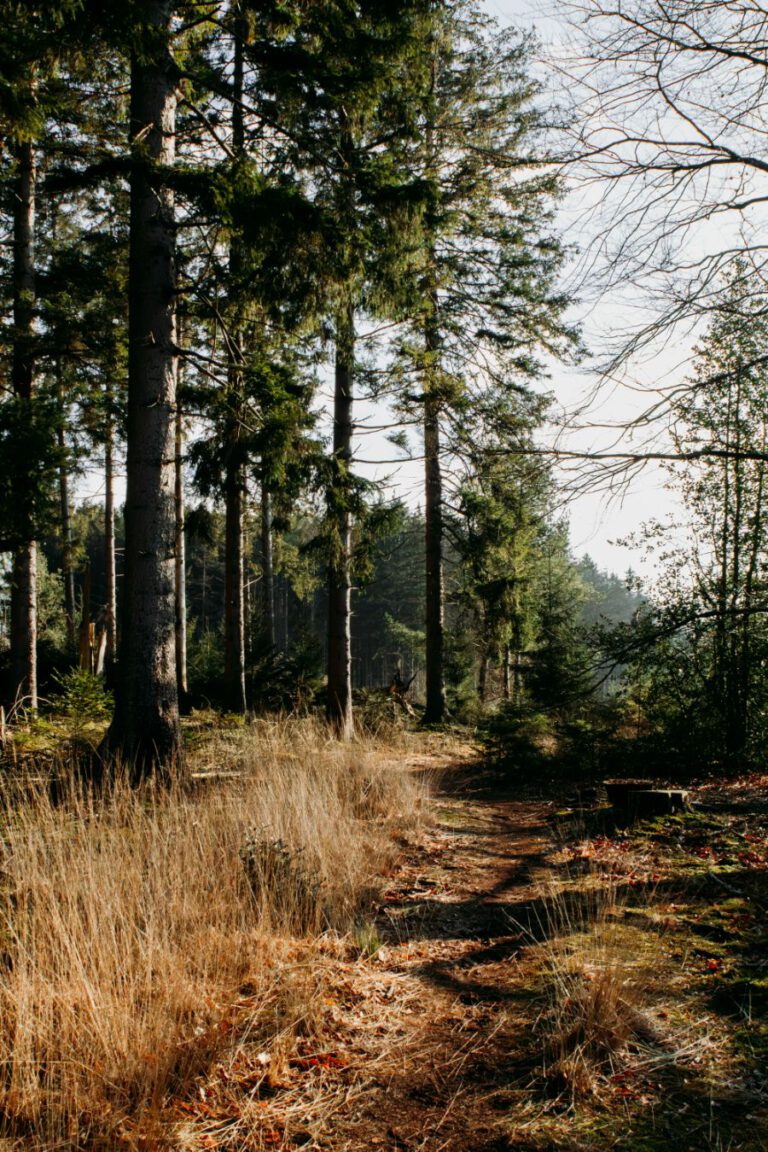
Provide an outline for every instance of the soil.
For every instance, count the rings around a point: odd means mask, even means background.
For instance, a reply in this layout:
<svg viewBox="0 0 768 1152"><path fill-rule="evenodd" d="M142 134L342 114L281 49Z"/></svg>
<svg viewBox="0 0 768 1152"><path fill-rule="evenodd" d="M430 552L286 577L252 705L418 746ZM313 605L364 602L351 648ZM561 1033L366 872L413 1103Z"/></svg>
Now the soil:
<svg viewBox="0 0 768 1152"><path fill-rule="evenodd" d="M474 763L445 766L432 805L433 819L416 833L392 830L400 851L397 865L371 918L360 924L355 941L330 937L304 956L291 944L290 963L305 1003L309 983L314 1009L286 1030L283 1056L279 1044L264 1052L256 1030L239 1045L238 1066L229 1071L233 1094L202 1087L194 1110L211 1116L210 1136L174 1144L189 1149L306 1149L318 1152L567 1152L768 1151L766 912L768 905L768 777L695 789L697 810L632 830L589 836L572 829L556 844L552 830L562 806L503 788ZM627 1040L590 1072L577 1098L572 1064L545 1063L540 1023L552 1002L546 953L578 964L575 996L598 980L604 958L590 971L592 928L567 918L562 932L550 913L553 890L576 902L608 891L618 898L602 928L618 925L623 943L613 984ZM624 1000L642 977L642 997L631 1004ZM432 772L435 757L424 757L412 770ZM550 944L553 923L562 939ZM570 1004L567 984L560 1001Z"/></svg>
<svg viewBox="0 0 768 1152"><path fill-rule="evenodd" d="M513 1087L519 1078L521 1053L529 1047L531 991L521 988L516 958L536 927L531 921L537 898L537 877L553 844L547 820L551 804L515 800L489 788L470 770L459 768L444 774L435 805L436 823L420 836L418 846L407 848L369 931L368 951L346 974L334 1056L339 1066L326 1071L349 1082L349 1101L334 1112L328 1132L307 1132L307 1146L335 1152L362 1152L367 1149L473 1152L498 1152L512 1146L502 1131Z"/></svg>

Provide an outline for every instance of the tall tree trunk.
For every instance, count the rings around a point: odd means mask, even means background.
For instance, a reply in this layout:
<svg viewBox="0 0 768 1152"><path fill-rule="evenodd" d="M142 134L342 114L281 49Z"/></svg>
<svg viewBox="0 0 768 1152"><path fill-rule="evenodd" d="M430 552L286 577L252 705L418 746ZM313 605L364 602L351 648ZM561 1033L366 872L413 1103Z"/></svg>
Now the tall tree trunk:
<svg viewBox="0 0 768 1152"><path fill-rule="evenodd" d="M511 698L511 657L510 644L506 643L504 647L503 656L503 699L508 702Z"/></svg>
<svg viewBox="0 0 768 1152"><path fill-rule="evenodd" d="M37 683L36 634L37 610L37 547L34 541L15 549L13 556L11 599L11 636L12 672L15 700L34 711L38 706Z"/></svg>
<svg viewBox="0 0 768 1152"><path fill-rule="evenodd" d="M59 421L57 429L57 440L61 461L59 471L59 493L60 525L62 552L62 573L64 588L65 620L68 645L73 652L76 645L75 590L69 486L69 479L66 456L64 388L61 373L60 361L57 356L56 365L57 387L59 410Z"/></svg>
<svg viewBox="0 0 768 1152"><path fill-rule="evenodd" d="M177 366L174 194L162 178L162 166L174 164L175 154L176 70L170 47L172 0L150 0L142 6L144 39L131 63L131 140L134 163L130 183L129 310L129 372L127 457L125 597L115 715L106 739L106 751L122 755L136 781L152 773L167 776L180 772L182 765L175 652L175 547L174 470Z"/></svg>
<svg viewBox="0 0 768 1152"><path fill-rule="evenodd" d="M67 638L70 648L74 649L76 641L75 609L75 589L73 559L71 518L69 489L69 479L66 464L62 463L59 474L60 525L62 547L62 573L64 588L65 619ZM61 426L57 433L60 452L64 454L64 430Z"/></svg>
<svg viewBox="0 0 768 1152"><path fill-rule="evenodd" d="M437 322L437 293L433 290L430 294L430 305L425 326L425 346L426 362L424 396L425 509L426 601L426 705L423 723L441 723L445 716L444 661L444 609L442 480L440 450L440 398L435 389L435 379L439 349L439 340Z"/></svg>
<svg viewBox="0 0 768 1152"><path fill-rule="evenodd" d="M227 469L225 496L225 684L226 706L233 712L242 713L246 711L245 672L245 608L244 585L244 496L241 466L229 465Z"/></svg>
<svg viewBox="0 0 768 1152"><path fill-rule="evenodd" d="M175 638L178 691L181 705L185 711L188 707L186 579L185 522L184 470L183 461L184 435L182 409L179 401L176 410L175 433Z"/></svg>
<svg viewBox="0 0 768 1152"><path fill-rule="evenodd" d="M13 345L11 379L14 396L25 404L31 417L34 388L35 246L34 239L36 196L36 162L32 143L18 144L16 151L17 170L14 213L13 257ZM37 669L36 646L37 618L37 550L35 541L26 541L14 551L11 592L11 665L14 696L32 709L37 710Z"/></svg>
<svg viewBox="0 0 768 1152"><path fill-rule="evenodd" d="M754 730L753 710L754 706L754 683L756 672L753 659L752 642L754 625L753 612L754 603L753 596L763 550L764 530L764 501L766 478L766 464L761 461L757 466L756 489L750 512L749 552L744 581L742 604L743 612L740 625L741 637L739 667L739 679L744 731L744 743L745 747ZM766 424L763 416L762 434L758 446L763 453L766 448Z"/></svg>
<svg viewBox="0 0 768 1152"><path fill-rule="evenodd" d="M518 706L521 704L523 695L522 654L519 648L516 648L514 654L511 701Z"/></svg>
<svg viewBox="0 0 768 1152"><path fill-rule="evenodd" d="M79 631L79 644L80 666L81 670L93 673L94 669L93 661L95 632L91 619L92 593L92 574L90 560L86 559L84 568Z"/></svg>
<svg viewBox="0 0 768 1152"><path fill-rule="evenodd" d="M426 706L422 721L427 724L441 724L445 717L444 655L444 610L442 482L440 448L440 418L441 402L438 386L440 366L440 340L437 260L434 245L437 223L429 211L424 221L428 238L427 267L422 289L425 297L424 332L423 406L425 473L425 610ZM438 55L436 42L431 40L430 85L426 113L425 144L426 173L433 178L437 178L442 160L436 136Z"/></svg>
<svg viewBox="0 0 768 1152"><path fill-rule="evenodd" d="M62 558L61 568L64 591L65 623L68 645L72 653L76 650L77 638L75 595L75 579L73 553L66 432L66 401L61 356L57 351L54 362L56 393L58 409L57 442L59 453L59 503ZM55 203L49 204L51 235L52 242L55 247L58 239L58 211Z"/></svg>
<svg viewBox="0 0 768 1152"><path fill-rule="evenodd" d="M241 415L243 384L243 339L239 304L235 304L232 331L228 335L230 411L225 433L228 448L225 483L225 663L224 686L226 705L232 712L243 713L247 707L245 681L246 641L244 584L245 574L244 551L244 517L245 501L241 438L242 434ZM243 46L245 30L239 11L235 20L232 123L232 148L237 161L244 149L243 95ZM236 285L241 273L240 240L235 235L230 245L229 260L230 279Z"/></svg>
<svg viewBox="0 0 768 1152"><path fill-rule="evenodd" d="M486 703L489 660L487 647L483 644L480 656L478 671L478 697L481 704Z"/></svg>
<svg viewBox="0 0 768 1152"><path fill-rule="evenodd" d="M731 511L729 530L732 539L730 571L728 581L727 636L727 705L726 750L730 759L737 759L743 753L747 730L746 717L746 701L741 692L740 661L740 630L733 612L739 605L743 590L742 567L742 525L744 493L744 464L741 459L742 395L742 383L741 364L737 362L735 376L735 409L733 425L733 448L734 454Z"/></svg>
<svg viewBox="0 0 768 1152"><path fill-rule="evenodd" d="M328 494L330 530L332 535L328 579L327 717L340 739L349 739L354 735L351 674L351 546L352 520L349 506L352 445L352 418L355 341L354 308L350 297L340 308L337 318L333 437L333 476Z"/></svg>
<svg viewBox="0 0 768 1152"><path fill-rule="evenodd" d="M110 678L117 657L116 604L116 552L115 529L114 466L114 420L111 408L112 398L110 390L107 396L108 409L106 422L105 455L104 551L105 591L106 669Z"/></svg>
<svg viewBox="0 0 768 1152"><path fill-rule="evenodd" d="M274 649L276 636L275 621L275 596L272 509L272 497L266 484L262 479L261 490L261 547L262 569L262 627L265 646Z"/></svg>

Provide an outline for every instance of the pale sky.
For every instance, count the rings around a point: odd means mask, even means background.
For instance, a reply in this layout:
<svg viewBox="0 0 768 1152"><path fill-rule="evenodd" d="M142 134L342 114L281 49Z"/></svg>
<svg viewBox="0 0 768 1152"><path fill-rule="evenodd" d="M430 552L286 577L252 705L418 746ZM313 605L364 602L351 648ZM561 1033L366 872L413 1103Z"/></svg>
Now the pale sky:
<svg viewBox="0 0 768 1152"><path fill-rule="evenodd" d="M639 551L618 545L620 539L639 530L644 521L675 513L674 501L664 490L662 473L658 467L648 466L611 500L597 493L585 493L573 498L564 490L564 510L570 518L572 548L577 557L587 552L601 568L622 574L630 567L650 577L654 567ZM487 10L503 24L510 24L535 30L545 47L556 43L563 31L556 0L484 0ZM399 492L413 507L423 503L423 465L416 462L399 466L392 464L358 468L365 475L380 482L389 481L387 490ZM554 364L549 386L562 410L571 411L583 404L595 385L596 376L586 367L576 372ZM589 418L607 424L619 422L646 406L648 398L633 388L618 385L589 410ZM612 324L610 302L595 307L585 302L575 308L575 319L584 322L588 345L599 354L602 335ZM661 378L668 382L685 377L686 348L637 367L635 375L649 382ZM610 450L616 434L607 428L596 428L560 439L561 446L584 450ZM381 434L360 436L356 453L362 458L396 457L399 453L386 444ZM79 484L80 497L96 501L103 497L102 473L98 465ZM356 420L378 424L382 423L381 412L362 402L356 405ZM566 201L561 230L572 233ZM590 236L579 237L580 246L588 245ZM558 433L553 429L546 439L551 444ZM329 397L323 396L320 401L327 412Z"/></svg>
<svg viewBox="0 0 768 1152"><path fill-rule="evenodd" d="M616 542L638 531L646 520L678 516L675 499L664 488L664 474L656 464L648 464L611 497L589 492L567 500L573 550L577 556L587 551L600 567L621 574L630 566L651 578L654 565L642 551L620 545ZM677 346L642 364L633 366L627 380L607 389L580 422L610 425L622 423L646 409L655 382L667 386L685 379L690 348ZM501 22L535 31L545 50L568 40L557 0L483 0L488 11ZM578 372L553 366L551 386L558 403L567 413L580 406L592 392L598 379L588 364ZM574 317L583 325L588 349L597 357L616 318L610 300L595 304L584 300L574 308ZM598 427L561 438L562 446L582 451L611 451L617 433L608 427ZM574 235L567 201L562 214L561 232L571 240ZM579 247L586 248L594 238L584 233L576 238ZM637 384L649 386L649 393L640 392Z"/></svg>

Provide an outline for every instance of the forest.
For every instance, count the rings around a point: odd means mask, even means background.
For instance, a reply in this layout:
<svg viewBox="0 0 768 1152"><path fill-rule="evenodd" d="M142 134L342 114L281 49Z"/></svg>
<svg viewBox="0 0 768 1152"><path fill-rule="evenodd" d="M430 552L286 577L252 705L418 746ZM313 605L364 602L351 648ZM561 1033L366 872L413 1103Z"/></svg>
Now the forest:
<svg viewBox="0 0 768 1152"><path fill-rule="evenodd" d="M754 721L761 711L760 553L762 549L759 331L745 329L763 302L745 259L718 268L719 295L689 381L666 411L680 462L693 442L708 453L669 478L684 494L701 555L683 545L659 562L670 576L648 595L572 559L562 509L566 492L543 445L556 364L585 354L560 279L568 251L555 226L566 176L533 74L533 42L466 3L437 12L414 2L401 12L220 6L142 6L119 17L111 6L47 5L45 13L11 5L4 58L7 62L3 356L7 371L0 416L4 514L3 697L6 716L36 715L63 676L98 674L108 686L116 710L99 756L131 759L138 775L183 762L179 715L203 701L240 715L300 703L321 709L343 740L354 732L354 693L407 683L426 724L476 719L487 703L582 715L619 680L660 743L696 731L697 754L716 761L761 757ZM374 457L410 467L410 500L357 465ZM78 502L84 478L97 475L101 511ZM681 693L673 670L682 658L694 673Z"/></svg>
<svg viewBox="0 0 768 1152"><path fill-rule="evenodd" d="M686 1114L701 1148L768 1148L768 1100L756 1072L768 1046L764 960L767 859L765 714L768 707L768 294L761 226L767 17L759 4L576 0L558 14L552 44L478 0L0 0L0 1107L0 1148L445 1149L463 1151L687 1147ZM626 532L626 574L607 571L571 544L570 504L587 492L617 504L654 467L666 495ZM754 1137L736 1118L739 1106L755 1113Z"/></svg>

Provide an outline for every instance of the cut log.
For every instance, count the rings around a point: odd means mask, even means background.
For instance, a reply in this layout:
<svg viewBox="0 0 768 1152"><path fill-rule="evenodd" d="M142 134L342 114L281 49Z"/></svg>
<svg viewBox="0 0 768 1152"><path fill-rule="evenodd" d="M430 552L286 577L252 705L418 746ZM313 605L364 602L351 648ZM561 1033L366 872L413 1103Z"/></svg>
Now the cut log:
<svg viewBox="0 0 768 1152"><path fill-rule="evenodd" d="M603 782L607 795L609 803L618 809L627 809L630 793L637 791L652 789L654 783L651 779L635 778L628 778L624 779L610 779Z"/></svg>
<svg viewBox="0 0 768 1152"><path fill-rule="evenodd" d="M633 819L641 819L664 815L668 815L681 811L690 810L689 795L687 791L680 789L643 789L629 792L627 808Z"/></svg>

